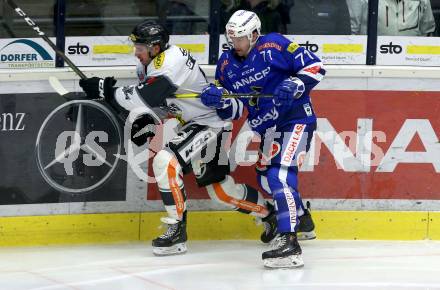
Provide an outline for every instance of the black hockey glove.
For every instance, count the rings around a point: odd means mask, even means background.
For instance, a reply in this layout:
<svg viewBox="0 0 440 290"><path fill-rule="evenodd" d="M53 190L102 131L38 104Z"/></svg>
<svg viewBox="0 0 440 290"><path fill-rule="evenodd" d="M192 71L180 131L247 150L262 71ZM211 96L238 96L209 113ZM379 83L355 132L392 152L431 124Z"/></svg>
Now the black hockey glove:
<svg viewBox="0 0 440 290"><path fill-rule="evenodd" d="M112 99L114 95L114 87L116 80L112 77L107 77L104 79L96 77L85 79L80 79L79 84L83 90L86 94L88 99Z"/></svg>

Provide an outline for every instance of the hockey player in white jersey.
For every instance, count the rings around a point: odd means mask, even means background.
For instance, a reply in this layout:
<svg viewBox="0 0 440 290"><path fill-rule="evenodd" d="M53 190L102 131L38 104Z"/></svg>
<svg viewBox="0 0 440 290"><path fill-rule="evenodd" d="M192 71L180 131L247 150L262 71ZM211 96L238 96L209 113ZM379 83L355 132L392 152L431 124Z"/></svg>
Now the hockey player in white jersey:
<svg viewBox="0 0 440 290"><path fill-rule="evenodd" d="M131 140L139 146L148 141L154 134L151 130L144 134L138 136L142 130L152 124L160 124L166 115L176 117L182 124L176 137L171 140L153 159L153 171L168 217L160 219L169 227L166 232L152 241L153 252L158 255L185 253L187 240L186 227L187 220L186 195L181 175L194 171L198 185L206 188L211 198L243 213L249 213L263 220L265 230L261 236L263 242L270 242L276 235L276 219L272 205L266 202L258 191L246 184L236 184L229 174L229 165L227 156L223 149L224 136L228 131L231 124L218 117L215 109L204 106L198 98L190 99L177 99L175 94L191 91L200 91L209 84L197 62L188 51L180 47L168 44L169 36L165 28L153 21L145 21L135 27L130 37L135 47L135 56L140 60L136 70L140 84L122 87L114 87L116 81L111 77L80 80L80 85L90 98L104 98L112 107L128 116L129 112L140 107L147 108L149 112L134 120L131 132Z"/></svg>

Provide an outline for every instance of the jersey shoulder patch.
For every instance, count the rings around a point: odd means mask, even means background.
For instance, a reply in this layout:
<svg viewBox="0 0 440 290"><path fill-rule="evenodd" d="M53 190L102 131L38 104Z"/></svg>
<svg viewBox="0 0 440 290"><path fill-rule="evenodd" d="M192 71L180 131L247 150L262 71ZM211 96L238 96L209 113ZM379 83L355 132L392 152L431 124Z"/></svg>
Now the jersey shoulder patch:
<svg viewBox="0 0 440 290"><path fill-rule="evenodd" d="M160 69L162 66L165 60L165 54L166 53L162 52L153 59L153 64L155 69Z"/></svg>
<svg viewBox="0 0 440 290"><path fill-rule="evenodd" d="M296 42L292 42L288 45L287 50L288 52L293 53L300 47L299 44L295 43Z"/></svg>

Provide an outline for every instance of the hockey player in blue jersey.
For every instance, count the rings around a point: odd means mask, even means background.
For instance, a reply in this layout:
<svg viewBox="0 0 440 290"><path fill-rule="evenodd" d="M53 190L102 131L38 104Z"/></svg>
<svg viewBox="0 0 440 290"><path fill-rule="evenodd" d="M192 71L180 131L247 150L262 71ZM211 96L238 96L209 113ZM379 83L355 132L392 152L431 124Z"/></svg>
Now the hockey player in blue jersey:
<svg viewBox="0 0 440 290"><path fill-rule="evenodd" d="M218 62L216 72L216 85L212 84L204 89L200 97L204 104L217 110L217 114L224 119L237 119L242 115L244 106L248 111L247 121L252 130L258 133L262 140L260 148L260 160L257 164L258 181L263 189L272 196L275 204L279 235L273 243L274 249L263 253L263 262L266 267L303 267L302 251L298 242L297 233L304 232L310 236L305 238L314 238L314 226L309 211L304 206L298 191L298 170L310 145L313 134L316 128L316 117L310 99L309 93L321 80L325 73L322 63L317 56L277 33L271 33L264 36L260 35L261 24L257 15L251 11L239 10L232 15L226 26L226 35L231 49L223 53ZM222 98L222 94L229 93L249 93L272 94L273 98Z"/></svg>

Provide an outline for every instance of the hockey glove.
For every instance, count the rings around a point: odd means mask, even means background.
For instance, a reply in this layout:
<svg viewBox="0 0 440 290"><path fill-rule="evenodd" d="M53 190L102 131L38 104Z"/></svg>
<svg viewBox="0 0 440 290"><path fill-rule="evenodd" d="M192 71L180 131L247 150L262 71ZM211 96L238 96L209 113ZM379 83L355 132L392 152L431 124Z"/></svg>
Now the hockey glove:
<svg viewBox="0 0 440 290"><path fill-rule="evenodd" d="M285 105L291 105L293 101L301 97L305 90L304 84L299 78L293 77L289 77L280 83L276 88L273 95L273 100L274 104L278 106Z"/></svg>
<svg viewBox="0 0 440 290"><path fill-rule="evenodd" d="M113 86L115 85L116 81L113 77L107 77L104 79L96 77L85 79L80 79L79 84L89 99L111 99L114 94L114 90Z"/></svg>
<svg viewBox="0 0 440 290"><path fill-rule="evenodd" d="M218 87L212 84L209 85L209 86L204 89L203 90L200 96L202 103L206 106L212 108L218 109L222 108L224 104L223 102L222 95L224 91L223 87Z"/></svg>

